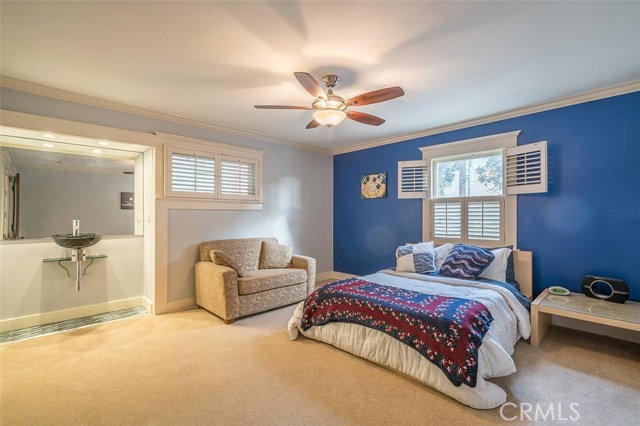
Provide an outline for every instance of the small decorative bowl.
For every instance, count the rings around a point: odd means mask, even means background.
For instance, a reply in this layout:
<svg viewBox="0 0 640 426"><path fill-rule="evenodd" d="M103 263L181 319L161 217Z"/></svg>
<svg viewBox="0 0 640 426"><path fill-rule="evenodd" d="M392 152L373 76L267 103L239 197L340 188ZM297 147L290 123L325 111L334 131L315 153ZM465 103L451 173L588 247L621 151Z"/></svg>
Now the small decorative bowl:
<svg viewBox="0 0 640 426"><path fill-rule="evenodd" d="M567 289L563 287L559 286L553 286L548 289L551 294L562 296L566 296L570 294L570 291Z"/></svg>

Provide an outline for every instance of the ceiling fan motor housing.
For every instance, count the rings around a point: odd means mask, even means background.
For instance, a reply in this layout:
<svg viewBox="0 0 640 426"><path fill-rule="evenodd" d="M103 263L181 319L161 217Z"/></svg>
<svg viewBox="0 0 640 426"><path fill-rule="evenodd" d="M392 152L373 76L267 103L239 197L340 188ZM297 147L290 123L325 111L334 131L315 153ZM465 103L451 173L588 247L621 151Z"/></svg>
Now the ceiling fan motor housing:
<svg viewBox="0 0 640 426"><path fill-rule="evenodd" d="M331 88L335 87L335 86L339 80L339 78L337 75L329 74L322 77L323 82L324 82L327 87Z"/></svg>
<svg viewBox="0 0 640 426"><path fill-rule="evenodd" d="M317 110L328 109L333 109L342 111L348 108L343 98L334 94L330 89L327 94L326 99L322 97L317 98L314 102L312 106Z"/></svg>

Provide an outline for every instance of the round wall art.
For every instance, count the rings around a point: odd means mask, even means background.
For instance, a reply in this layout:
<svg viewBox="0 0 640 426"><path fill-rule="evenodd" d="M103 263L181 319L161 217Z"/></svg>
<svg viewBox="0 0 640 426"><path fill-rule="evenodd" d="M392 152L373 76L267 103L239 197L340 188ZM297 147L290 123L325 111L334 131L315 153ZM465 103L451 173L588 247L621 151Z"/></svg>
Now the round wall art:
<svg viewBox="0 0 640 426"><path fill-rule="evenodd" d="M361 198L366 199L387 198L387 172L382 172L380 173L375 173L366 175L362 175L361 180Z"/></svg>

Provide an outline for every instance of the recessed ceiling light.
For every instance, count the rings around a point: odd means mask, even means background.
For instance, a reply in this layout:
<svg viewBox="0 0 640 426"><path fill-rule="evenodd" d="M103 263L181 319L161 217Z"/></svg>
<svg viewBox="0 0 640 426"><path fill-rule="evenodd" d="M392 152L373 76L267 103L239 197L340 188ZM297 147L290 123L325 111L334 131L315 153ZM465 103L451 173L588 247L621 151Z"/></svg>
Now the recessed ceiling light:
<svg viewBox="0 0 640 426"><path fill-rule="evenodd" d="M45 133L41 135L44 137L50 139L55 139L56 137L56 135L49 133Z"/></svg>
<svg viewBox="0 0 640 426"><path fill-rule="evenodd" d="M110 145L109 142L105 141L98 141L98 145L104 146L108 146Z"/></svg>
<svg viewBox="0 0 640 426"><path fill-rule="evenodd" d="M43 143L43 146L47 148L54 148L55 146L54 144L50 143Z"/></svg>
<svg viewBox="0 0 640 426"><path fill-rule="evenodd" d="M102 150L98 149L93 149L92 152L96 154L101 154L102 152Z"/></svg>

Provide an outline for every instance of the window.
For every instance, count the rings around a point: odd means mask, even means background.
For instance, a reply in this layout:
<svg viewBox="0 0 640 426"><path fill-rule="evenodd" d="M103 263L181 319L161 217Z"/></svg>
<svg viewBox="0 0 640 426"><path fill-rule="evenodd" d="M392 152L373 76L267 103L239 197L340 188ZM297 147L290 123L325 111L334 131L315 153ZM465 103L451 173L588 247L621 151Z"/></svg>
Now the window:
<svg viewBox="0 0 640 426"><path fill-rule="evenodd" d="M261 167L261 153L252 158L238 155L227 155L226 153L195 150L175 147L168 147L166 151L167 159L167 169L166 196L171 197L191 198L215 200L231 200L260 201Z"/></svg>
<svg viewBox="0 0 640 426"><path fill-rule="evenodd" d="M494 151L487 153L474 153L469 155L446 160L433 160L435 187L433 193L434 198L463 197L503 195L502 172L502 151Z"/></svg>
<svg viewBox="0 0 640 426"><path fill-rule="evenodd" d="M257 193L257 161L231 157L221 157L220 188L221 196L225 198L240 198L253 199Z"/></svg>
<svg viewBox="0 0 640 426"><path fill-rule="evenodd" d="M215 196L215 167L216 165L215 156L210 154L194 152L186 153L173 151L171 154L171 193L187 193L200 194L200 196Z"/></svg>
<svg viewBox="0 0 640 426"><path fill-rule="evenodd" d="M489 242L504 243L503 228L504 205L503 198L503 156L501 151L467 154L451 158L431 160L434 179L432 204L433 214L432 233L434 239L441 242L450 241L456 242L460 241L478 244Z"/></svg>
<svg viewBox="0 0 640 426"><path fill-rule="evenodd" d="M515 194L539 192L546 192L546 142L517 146L517 137L520 131L421 148L427 175L431 176L430 189L424 189L422 195L425 199L423 206L423 241L433 240L437 243L452 242L463 242L483 246L516 245L517 217L517 206ZM401 198L419 198L412 195Z"/></svg>

